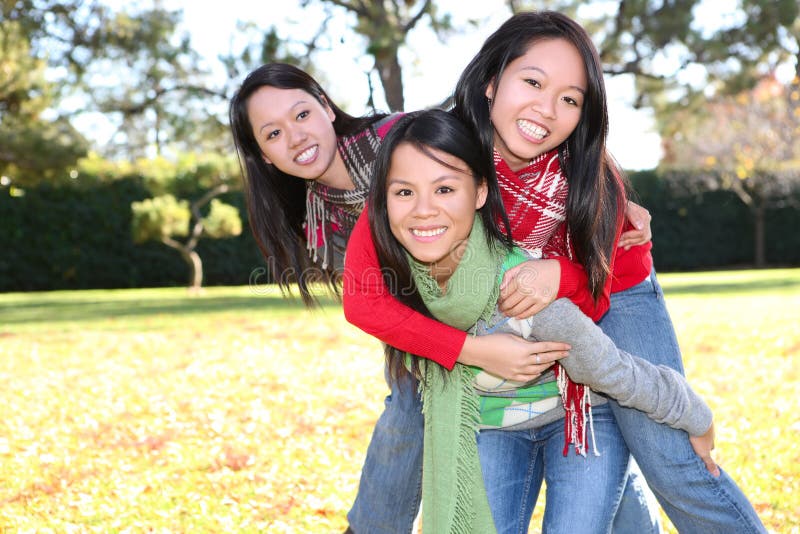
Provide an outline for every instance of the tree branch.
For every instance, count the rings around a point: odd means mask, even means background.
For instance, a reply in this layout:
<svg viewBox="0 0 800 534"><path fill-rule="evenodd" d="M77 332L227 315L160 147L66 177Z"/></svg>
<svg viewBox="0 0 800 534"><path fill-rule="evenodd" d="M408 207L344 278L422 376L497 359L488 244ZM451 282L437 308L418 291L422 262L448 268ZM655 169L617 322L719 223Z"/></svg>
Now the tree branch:
<svg viewBox="0 0 800 534"><path fill-rule="evenodd" d="M366 7L363 3L359 2L357 6L342 0L325 0L326 2L343 8L349 11L354 13L360 17L368 17L369 13Z"/></svg>
<svg viewBox="0 0 800 534"><path fill-rule="evenodd" d="M426 0L422 7L420 9L418 13L412 17L409 21L403 28L403 35L407 34L410 30L414 28L415 26L428 11L431 5L431 0Z"/></svg>
<svg viewBox="0 0 800 534"><path fill-rule="evenodd" d="M199 210L211 200L216 197L229 191L230 188L228 184L218 184L207 192L199 199L190 204L190 209L195 220L195 223L192 229L190 238L187 242L186 246L188 250L193 250L202 234L203 229L202 215Z"/></svg>

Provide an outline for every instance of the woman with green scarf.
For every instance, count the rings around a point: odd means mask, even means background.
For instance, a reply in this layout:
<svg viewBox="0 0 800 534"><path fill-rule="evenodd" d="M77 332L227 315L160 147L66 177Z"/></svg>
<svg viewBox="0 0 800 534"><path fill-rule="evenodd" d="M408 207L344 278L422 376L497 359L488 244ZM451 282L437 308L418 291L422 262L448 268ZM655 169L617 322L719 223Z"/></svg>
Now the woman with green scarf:
<svg viewBox="0 0 800 534"><path fill-rule="evenodd" d="M530 258L511 245L496 221L507 223L496 182L485 178L492 175L477 141L459 120L444 111L432 110L406 115L397 122L380 147L368 203L370 227L386 285L394 296L413 308L446 323L478 335L500 330L531 338L563 340L571 345L570 353L532 382L522 384L500 379L477 368L457 364L450 374L434 363L387 346L389 361L396 377L409 370L421 380L425 426L423 474L423 530L431 533L506 531L512 523L504 511L490 510L483 481L492 478L491 461L480 452L482 436L497 433L505 439L516 431L550 429L542 435L545 446L566 456L570 443L582 457L544 462L548 489L546 517L570 517L571 531L603 532L613 517L611 488L621 487L628 456L602 453L605 440L622 440L603 398L578 388L577 381L618 400L621 404L642 410L655 420L713 440L712 412L676 371L654 365L618 350L607 336L571 302L562 298L524 322L506 318L496 310L500 282L504 271ZM538 491L537 487L529 507L519 512L530 518ZM542 477L536 473L521 474L534 483ZM556 428L567 431L564 440L556 439ZM541 361L543 369L553 361Z"/></svg>

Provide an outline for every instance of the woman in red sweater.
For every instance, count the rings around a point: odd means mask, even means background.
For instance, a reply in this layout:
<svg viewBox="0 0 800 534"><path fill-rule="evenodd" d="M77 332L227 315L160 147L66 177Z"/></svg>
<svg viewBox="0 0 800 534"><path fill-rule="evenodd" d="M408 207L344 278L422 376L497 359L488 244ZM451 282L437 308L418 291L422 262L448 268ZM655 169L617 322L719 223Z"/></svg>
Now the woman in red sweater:
<svg viewBox="0 0 800 534"><path fill-rule="evenodd" d="M474 126L484 145L494 149L495 168L516 244L545 259L526 263L508 272L503 283L501 308L508 316L528 317L558 297L569 297L589 316L597 321L621 349L681 370L679 349L652 268L650 245L618 249L617 245L622 228L621 186L604 146L608 127L602 71L597 53L584 31L566 16L551 12L516 14L491 35L463 73L456 88L454 113ZM711 460L710 448L702 458L693 451L687 433L655 424L642 413L611 404L627 444L664 509L681 532L765 532L756 513L734 481ZM356 224L348 246L344 283L344 306L346 319L393 347L431 359L451 370L456 360L492 371L489 356L499 354L515 368L514 380L526 381L540 373L535 355L526 354L509 340L473 338L417 313L389 297L380 277L364 276L379 266L364 216ZM567 87L552 85L552 76L530 52L534 44L560 38L570 40L583 58L587 87Z"/></svg>

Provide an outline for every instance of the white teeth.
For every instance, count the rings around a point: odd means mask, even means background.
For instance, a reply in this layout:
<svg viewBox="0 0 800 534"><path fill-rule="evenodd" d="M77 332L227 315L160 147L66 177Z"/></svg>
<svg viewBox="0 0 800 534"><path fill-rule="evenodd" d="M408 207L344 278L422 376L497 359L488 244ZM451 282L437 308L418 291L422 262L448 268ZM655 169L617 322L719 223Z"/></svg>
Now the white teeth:
<svg viewBox="0 0 800 534"><path fill-rule="evenodd" d="M525 120L518 120L517 125L528 135L537 139L542 139L548 135L548 131L545 129L537 125Z"/></svg>
<svg viewBox="0 0 800 534"><path fill-rule="evenodd" d="M441 228L430 230L426 230L412 229L410 230L413 235L421 237L430 237L440 235L446 231L447 227L441 227Z"/></svg>
<svg viewBox="0 0 800 534"><path fill-rule="evenodd" d="M304 163L312 159L318 150L318 146L315 145L301 152L295 159L299 163Z"/></svg>

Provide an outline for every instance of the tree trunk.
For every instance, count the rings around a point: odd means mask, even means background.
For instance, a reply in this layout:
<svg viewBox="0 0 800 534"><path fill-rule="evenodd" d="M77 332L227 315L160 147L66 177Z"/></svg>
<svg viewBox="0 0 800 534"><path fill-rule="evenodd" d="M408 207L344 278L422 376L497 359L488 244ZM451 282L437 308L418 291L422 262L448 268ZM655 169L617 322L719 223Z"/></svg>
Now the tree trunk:
<svg viewBox="0 0 800 534"><path fill-rule="evenodd" d="M168 246L177 250L189 268L189 290L193 292L201 291L203 278L203 270L202 261L199 255L194 249L195 243L190 245L186 245L168 237L162 238L162 242Z"/></svg>
<svg viewBox="0 0 800 534"><path fill-rule="evenodd" d="M192 291L198 291L202 288L203 274L203 270L202 261L198 253L194 250L187 250L189 249L181 251L184 259L190 267L189 288Z"/></svg>
<svg viewBox="0 0 800 534"><path fill-rule="evenodd" d="M399 112L404 110L403 82L402 81L402 70L398 59L397 48L380 51L375 55L375 66L378 72L385 94L386 100L391 112Z"/></svg>
<svg viewBox="0 0 800 534"><path fill-rule="evenodd" d="M763 202L756 202L752 210L754 223L754 243L755 265L756 268L762 268L766 267L765 245L765 208Z"/></svg>

